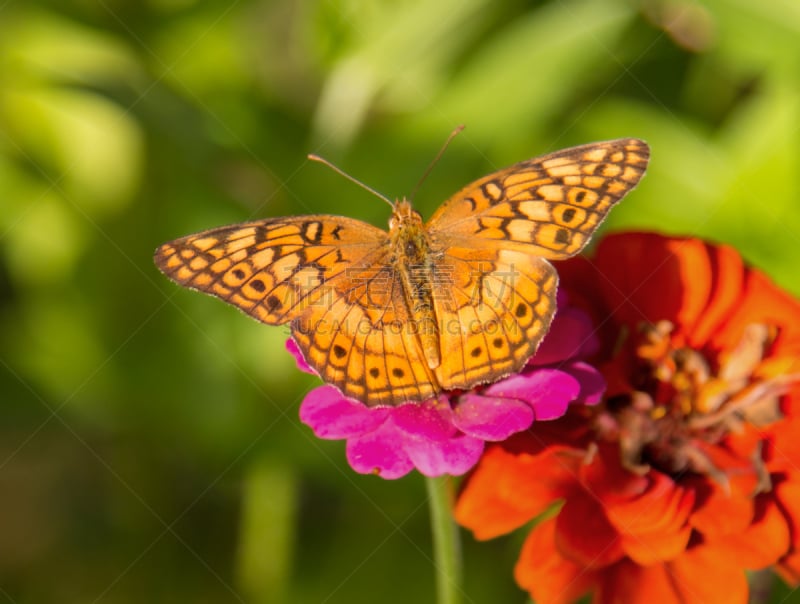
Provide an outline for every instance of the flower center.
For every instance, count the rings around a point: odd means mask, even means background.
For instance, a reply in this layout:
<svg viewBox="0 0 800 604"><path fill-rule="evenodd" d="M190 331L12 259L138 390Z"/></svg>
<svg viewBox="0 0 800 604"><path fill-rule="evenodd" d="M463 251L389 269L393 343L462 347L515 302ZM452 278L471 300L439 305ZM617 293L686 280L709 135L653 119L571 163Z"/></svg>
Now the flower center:
<svg viewBox="0 0 800 604"><path fill-rule="evenodd" d="M671 337L674 327L668 320L641 329L632 349L628 348L627 379L631 387L628 393L611 397L597 410L595 429L602 440L619 442L623 464L633 471L646 472L651 466L673 476L689 471L706 475L725 483L725 475L706 453L729 433L742 430L744 422L764 425L780 419L779 398L796 376L770 376L758 371L776 333L765 324L748 325L734 349L719 353L712 361L702 351L676 345ZM753 468L760 476L765 476L759 450L753 461Z"/></svg>

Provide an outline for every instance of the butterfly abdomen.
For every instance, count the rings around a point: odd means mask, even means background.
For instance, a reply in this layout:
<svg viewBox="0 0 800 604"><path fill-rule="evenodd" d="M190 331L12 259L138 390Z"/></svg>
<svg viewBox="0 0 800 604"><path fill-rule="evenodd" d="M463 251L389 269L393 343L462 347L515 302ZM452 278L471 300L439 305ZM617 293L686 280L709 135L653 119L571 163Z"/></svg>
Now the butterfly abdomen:
<svg viewBox="0 0 800 604"><path fill-rule="evenodd" d="M404 297L412 320L406 327L418 338L429 369L435 369L441 364L440 343L434 306L433 291L434 265L432 251L419 214L413 210L406 201L399 203L400 212L396 214L397 220L392 224L390 236L394 243L396 254L394 259L395 267L403 287Z"/></svg>

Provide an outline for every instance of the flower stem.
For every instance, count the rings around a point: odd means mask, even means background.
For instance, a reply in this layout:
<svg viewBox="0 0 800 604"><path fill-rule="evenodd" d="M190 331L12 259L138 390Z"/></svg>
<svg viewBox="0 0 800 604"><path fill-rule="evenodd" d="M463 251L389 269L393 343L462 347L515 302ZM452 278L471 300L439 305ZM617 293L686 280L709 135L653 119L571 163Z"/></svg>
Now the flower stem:
<svg viewBox="0 0 800 604"><path fill-rule="evenodd" d="M437 604L460 604L462 597L461 581L462 577L460 539L458 528L453 519L452 510L453 497L452 488L452 479L447 476L430 478L425 478L428 493L432 530L437 592Z"/></svg>

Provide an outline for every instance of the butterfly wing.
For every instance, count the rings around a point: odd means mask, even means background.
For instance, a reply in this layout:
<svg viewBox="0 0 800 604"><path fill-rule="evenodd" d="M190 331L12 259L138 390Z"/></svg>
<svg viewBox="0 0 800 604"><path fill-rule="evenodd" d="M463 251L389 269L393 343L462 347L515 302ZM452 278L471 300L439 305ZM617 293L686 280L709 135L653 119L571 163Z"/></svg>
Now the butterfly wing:
<svg viewBox="0 0 800 604"><path fill-rule="evenodd" d="M639 139L618 139L574 147L522 162L501 170L472 183L446 201L428 221L427 227L432 237L442 249L462 245L466 247L496 247L515 250L553 260L568 258L580 252L613 206L635 187L645 172L649 158L649 146Z"/></svg>
<svg viewBox="0 0 800 604"><path fill-rule="evenodd" d="M441 265L453 277L440 279L443 293L435 299L435 311L441 328L440 339L443 362L435 375L444 388L466 388L478 383L492 381L522 368L547 332L556 308L557 271L547 261L570 257L580 251L614 205L640 181L649 160L649 147L638 139L621 139L571 148L516 164L472 183L444 203L426 224L433 248L441 252Z"/></svg>
<svg viewBox="0 0 800 604"><path fill-rule="evenodd" d="M347 272L349 268L361 265L388 243L386 232L365 223L343 217L320 215L270 219L216 228L172 241L156 249L155 263L167 276L182 286L215 296L233 305L262 322L272 325L284 324L300 316L308 309L329 296L331 282Z"/></svg>
<svg viewBox="0 0 800 604"><path fill-rule="evenodd" d="M392 263L388 233L365 223L340 216L319 215L270 219L218 228L181 238L163 245L155 253L155 264L169 277L180 285L215 296L235 306L260 321L272 325L289 323L293 336L308 362L326 382L334 384L346 394L369 404L398 404L406 400L426 400L441 390L425 362L416 336L406 328L409 318L400 280Z"/></svg>
<svg viewBox="0 0 800 604"><path fill-rule="evenodd" d="M484 382L493 381L521 369L533 354L549 327L556 308L554 302L558 276L555 270L545 259L513 250L477 249L470 247L450 247L440 265L447 269L449 279L439 278L440 283L449 282L449 287L441 287L434 301L438 321L442 363L435 370L437 381L446 389L465 389Z"/></svg>
<svg viewBox="0 0 800 604"><path fill-rule="evenodd" d="M333 281L331 300L315 305L292 323L292 333L310 365L316 369L324 380L337 386L342 392L369 405L397 405L406 401L421 401L434 397L441 389L426 362L408 310L397 268L391 264L388 254L370 258L368 263Z"/></svg>

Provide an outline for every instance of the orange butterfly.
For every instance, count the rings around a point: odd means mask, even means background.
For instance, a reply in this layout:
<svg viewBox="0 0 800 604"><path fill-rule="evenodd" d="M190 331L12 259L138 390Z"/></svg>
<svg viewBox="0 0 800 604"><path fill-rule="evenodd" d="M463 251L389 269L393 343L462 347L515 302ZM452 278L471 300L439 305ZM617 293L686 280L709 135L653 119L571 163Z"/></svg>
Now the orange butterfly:
<svg viewBox="0 0 800 604"><path fill-rule="evenodd" d="M562 260L580 252L616 202L635 187L645 172L649 158L649 146L639 139L621 139L573 147L516 164L471 183L440 206L426 224L405 198L394 203L388 232L354 219L331 215L313 215L268 219L216 228L164 244L155 252L155 264L170 278L184 286L217 296L270 326L289 323L293 337L309 363L325 381L336 385L342 392L369 405L390 405L429 399L444 390L461 389L496 380L522 368L545 336L556 308L557 273L548 260Z"/></svg>

